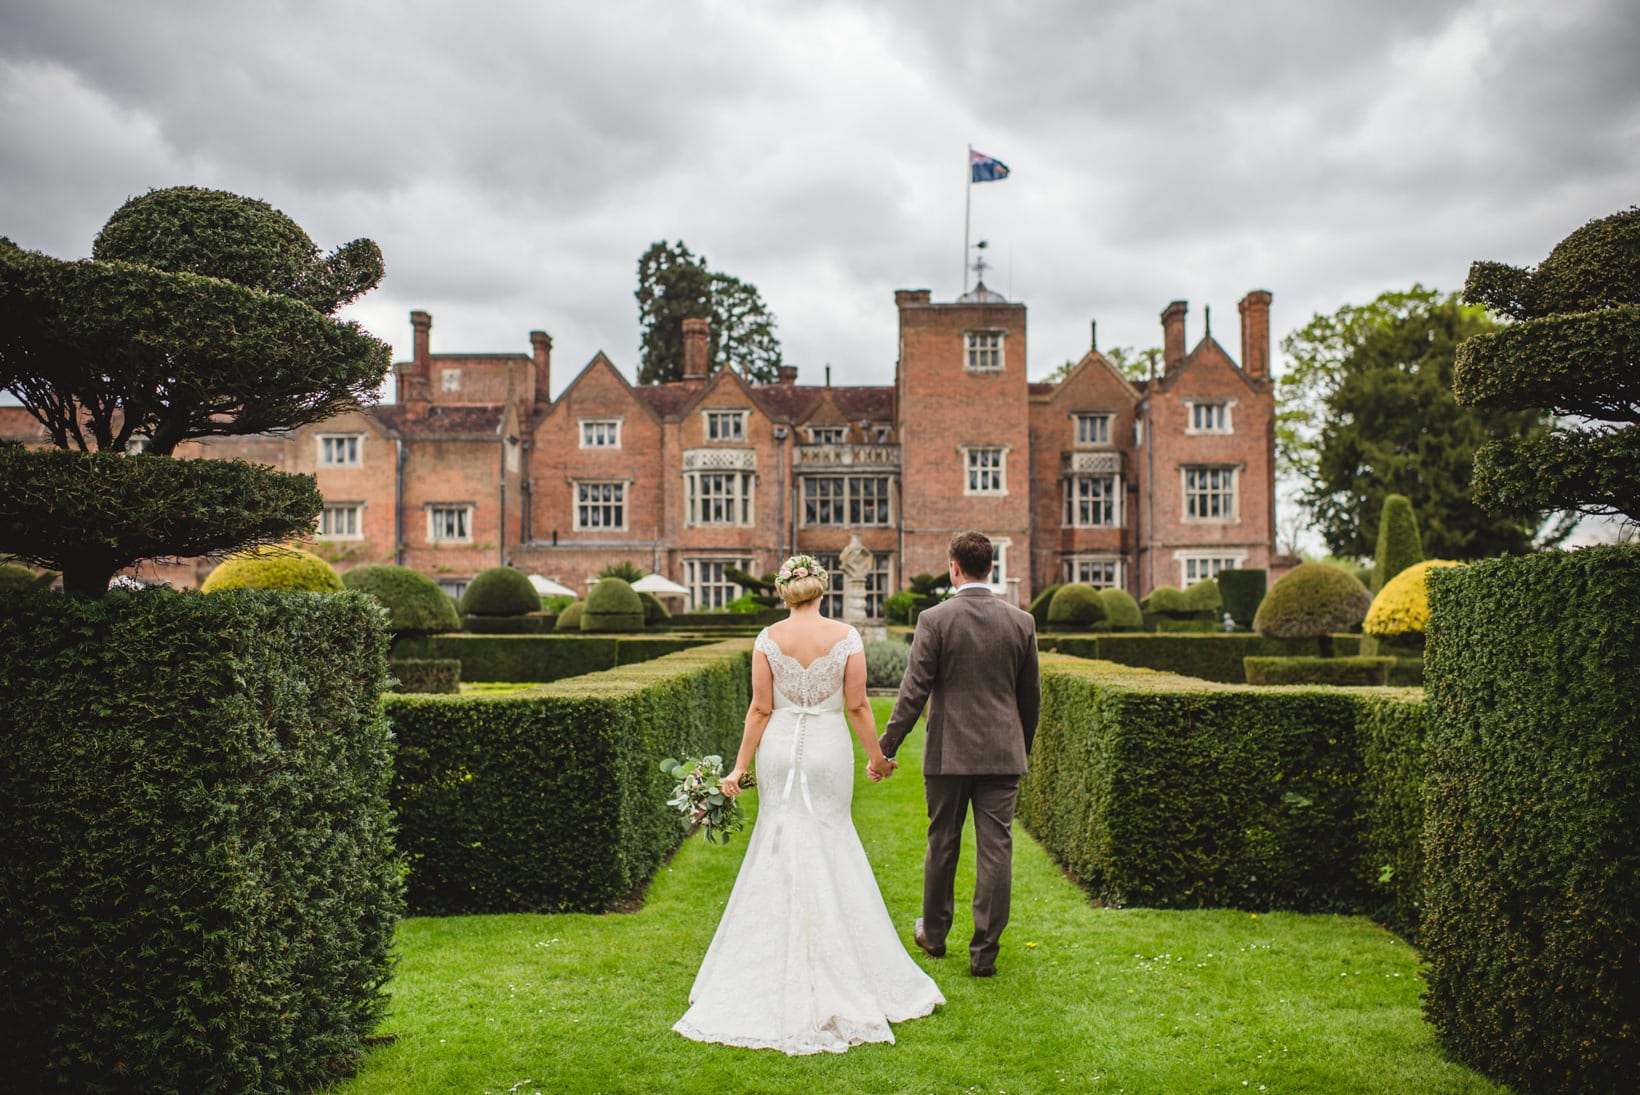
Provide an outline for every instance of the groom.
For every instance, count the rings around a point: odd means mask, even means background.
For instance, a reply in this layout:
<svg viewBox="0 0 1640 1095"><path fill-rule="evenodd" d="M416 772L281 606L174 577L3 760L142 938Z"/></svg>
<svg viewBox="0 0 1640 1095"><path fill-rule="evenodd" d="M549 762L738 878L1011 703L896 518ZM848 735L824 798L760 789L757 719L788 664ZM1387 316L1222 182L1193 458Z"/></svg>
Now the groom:
<svg viewBox="0 0 1640 1095"><path fill-rule="evenodd" d="M949 570L955 596L921 614L893 713L880 740L883 752L891 760L928 703L923 769L929 821L921 918L914 923L914 941L932 958L943 958L954 911L954 881L967 809L974 807L978 874L972 905L974 933L968 949L973 976L994 976L1000 937L1010 917L1012 828L1019 783L1036 728L1040 703L1040 682L1033 616L997 598L986 580L993 566L993 544L977 531L955 533L948 546Z"/></svg>

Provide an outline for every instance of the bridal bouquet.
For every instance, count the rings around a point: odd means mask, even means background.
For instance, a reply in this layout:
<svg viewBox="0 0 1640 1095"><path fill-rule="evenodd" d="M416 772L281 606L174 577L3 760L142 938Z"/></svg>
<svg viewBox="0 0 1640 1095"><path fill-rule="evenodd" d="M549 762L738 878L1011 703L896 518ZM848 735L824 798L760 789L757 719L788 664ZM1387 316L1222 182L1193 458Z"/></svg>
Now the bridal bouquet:
<svg viewBox="0 0 1640 1095"><path fill-rule="evenodd" d="M744 827L744 818L738 802L722 792L723 762L720 756L712 755L701 758L685 758L682 762L669 758L661 761L659 767L665 774L679 780L666 803L681 813L683 826L690 831L697 825L703 827L707 842L728 844L730 834ZM746 773L741 780L742 789L756 786L754 774Z"/></svg>

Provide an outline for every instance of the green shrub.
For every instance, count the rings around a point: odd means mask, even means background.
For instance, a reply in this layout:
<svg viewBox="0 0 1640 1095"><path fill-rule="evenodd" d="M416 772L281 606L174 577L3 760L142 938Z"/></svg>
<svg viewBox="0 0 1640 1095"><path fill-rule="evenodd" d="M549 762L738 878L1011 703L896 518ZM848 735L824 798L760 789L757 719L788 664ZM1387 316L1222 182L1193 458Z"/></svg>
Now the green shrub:
<svg viewBox="0 0 1640 1095"><path fill-rule="evenodd" d="M518 616L540 611L540 599L528 577L521 570L507 566L495 566L479 572L467 586L460 599L460 611L464 617L469 615L492 616Z"/></svg>
<svg viewBox="0 0 1640 1095"><path fill-rule="evenodd" d="M1189 607L1184 591L1169 585L1161 585L1153 588L1140 602L1144 612L1156 614L1175 615L1186 615L1194 610Z"/></svg>
<svg viewBox="0 0 1640 1095"><path fill-rule="evenodd" d="M640 631L644 628L645 612L641 599L626 581L620 578L611 577L602 579L592 588L586 601L580 625L583 632L629 632Z"/></svg>
<svg viewBox="0 0 1640 1095"><path fill-rule="evenodd" d="M368 565L351 569L341 576L344 587L367 593L383 604L389 614L389 627L396 633L427 633L460 630L461 620L449 598L431 579L409 568L385 565Z"/></svg>
<svg viewBox="0 0 1640 1095"><path fill-rule="evenodd" d="M9 562L0 564L0 591L24 591L48 588L55 580L57 576L55 572L38 573L28 566Z"/></svg>
<svg viewBox="0 0 1640 1095"><path fill-rule="evenodd" d="M392 788L402 846L410 864L409 901L415 911L431 915L527 911L607 911L645 882L684 835L676 813L664 804L672 782L656 767L661 757L711 753L733 755L749 701L750 641L734 640L512 696L396 696L388 699L387 713L400 744Z"/></svg>
<svg viewBox="0 0 1640 1095"><path fill-rule="evenodd" d="M560 595L556 596L542 596L540 603L542 612L556 616L562 612L568 606L576 602L577 598L572 595Z"/></svg>
<svg viewBox="0 0 1640 1095"><path fill-rule="evenodd" d="M1411 657L1394 656L1389 676L1389 685L1401 687L1421 687L1425 685L1424 664L1423 656Z"/></svg>
<svg viewBox="0 0 1640 1095"><path fill-rule="evenodd" d="M210 573L200 587L202 592L209 593L240 589L255 589L288 592L334 593L345 589L340 577L328 562L305 550L283 547L262 547L230 556Z"/></svg>
<svg viewBox="0 0 1640 1095"><path fill-rule="evenodd" d="M417 659L399 658L390 662L390 672L397 682L392 690L398 693L460 693L461 662L456 659Z"/></svg>
<svg viewBox="0 0 1640 1095"><path fill-rule="evenodd" d="M555 630L562 632L579 632L586 602L576 600L560 611L554 624Z"/></svg>
<svg viewBox="0 0 1640 1095"><path fill-rule="evenodd" d="M1244 659L1246 682L1253 685L1321 685L1344 686L1383 686L1390 683L1390 674L1396 659L1389 657L1263 657L1250 656Z"/></svg>
<svg viewBox="0 0 1640 1095"><path fill-rule="evenodd" d="M898 641L878 641L864 644L867 675L867 686L871 688L899 688L909 660L910 644Z"/></svg>
<svg viewBox="0 0 1640 1095"><path fill-rule="evenodd" d="M625 581L630 584L635 583L643 578L646 572L629 560L622 560L610 563L601 568L596 577L600 579L614 577Z"/></svg>
<svg viewBox="0 0 1640 1095"><path fill-rule="evenodd" d="M1204 578L1192 584L1183 591L1183 599L1188 611L1210 614L1216 621L1222 611L1222 600L1218 584L1213 578Z"/></svg>
<svg viewBox="0 0 1640 1095"><path fill-rule="evenodd" d="M1640 1070L1640 976L1640 859L1635 838L1640 809L1640 634L1640 549L1610 547L1485 560L1428 574L1430 613L1425 670L1430 709L1426 785L1424 950L1429 962L1427 1013L1443 1044L1466 1063L1523 1091L1616 1091L1628 1088Z"/></svg>
<svg viewBox="0 0 1640 1095"><path fill-rule="evenodd" d="M538 635L495 635L447 634L401 639L394 647L395 658L454 658L461 663L461 679L470 682L550 682L645 661L703 645L707 640L676 635L589 635L577 631L566 634Z"/></svg>
<svg viewBox="0 0 1640 1095"><path fill-rule="evenodd" d="M646 627L653 628L664 627L669 622L671 614L654 594L646 592L639 592L639 597L644 609L644 622Z"/></svg>
<svg viewBox="0 0 1640 1095"><path fill-rule="evenodd" d="M1104 620L1105 610L1098 591L1091 586L1079 582L1063 585L1055 594L1049 606L1048 616L1050 629L1082 629Z"/></svg>
<svg viewBox="0 0 1640 1095"><path fill-rule="evenodd" d="M533 612L524 615L500 616L468 615L462 619L463 630L473 634L529 635L549 634L557 630L558 617L542 612Z"/></svg>
<svg viewBox="0 0 1640 1095"><path fill-rule="evenodd" d="M769 608L766 598L760 598L754 594L746 593L728 602L724 607L727 613L738 615L755 615Z"/></svg>
<svg viewBox="0 0 1640 1095"><path fill-rule="evenodd" d="M1221 631L1211 634L1102 634L1098 635L1043 633L1038 636L1039 649L1089 659L1105 660L1128 666L1148 668L1204 680L1239 684L1245 680L1244 660L1248 655L1269 656L1315 655L1317 648L1315 641L1286 641L1270 639L1253 633L1225 633Z"/></svg>
<svg viewBox="0 0 1640 1095"><path fill-rule="evenodd" d="M1330 653L1331 632L1351 630L1362 621L1371 602L1371 595L1363 585L1342 568L1325 563L1305 563L1288 572L1269 589L1255 616L1254 627L1259 634L1278 639L1298 639L1311 638L1321 640L1322 655Z"/></svg>
<svg viewBox="0 0 1640 1095"><path fill-rule="evenodd" d="M1410 939L1416 939L1423 897L1423 787L1428 706L1418 693L1385 691L1374 694L1356 693L1356 741L1362 757L1362 781L1359 787L1360 854L1357 875L1372 884L1374 896L1363 911L1388 924Z"/></svg>
<svg viewBox="0 0 1640 1095"><path fill-rule="evenodd" d="M1257 609L1267 590L1267 571L1260 569L1228 569L1219 571L1217 580L1225 611L1229 613L1238 628L1245 629L1252 628Z"/></svg>
<svg viewBox="0 0 1640 1095"><path fill-rule="evenodd" d="M1409 499L1399 494L1390 494L1385 499L1380 516L1374 563L1369 590L1375 594L1389 581L1408 567L1423 560L1423 551L1414 513Z"/></svg>
<svg viewBox="0 0 1640 1095"><path fill-rule="evenodd" d="M1062 587L1062 583L1055 583L1049 585L1039 592L1030 602L1029 611L1035 620L1038 630L1046 629L1049 622L1048 615L1052 599ZM910 622L906 621L892 621L893 622Z"/></svg>
<svg viewBox="0 0 1640 1095"><path fill-rule="evenodd" d="M908 590L902 590L887 596L884 601L884 615L889 624L909 625L912 621L914 609L918 602L918 595Z"/></svg>
<svg viewBox="0 0 1640 1095"><path fill-rule="evenodd" d="M361 593L311 598L249 590L215 594L114 590L98 601L39 594L0 594L0 709L5 712L5 748L0 751L0 863L0 1073L11 1090L291 1091L316 1089L356 1062L385 1011L390 946L402 899L386 794L393 744L377 705L387 677L385 613Z"/></svg>
<svg viewBox="0 0 1640 1095"><path fill-rule="evenodd" d="M1143 616L1138 602L1124 590L1116 588L1107 588L1099 591L1099 597L1105 613L1105 622L1110 630L1118 632L1138 631L1143 628Z"/></svg>
<svg viewBox="0 0 1640 1095"><path fill-rule="evenodd" d="M1191 618L1178 618L1166 615L1152 617L1152 628L1159 633L1191 633L1200 634L1222 632L1222 626L1211 619Z"/></svg>

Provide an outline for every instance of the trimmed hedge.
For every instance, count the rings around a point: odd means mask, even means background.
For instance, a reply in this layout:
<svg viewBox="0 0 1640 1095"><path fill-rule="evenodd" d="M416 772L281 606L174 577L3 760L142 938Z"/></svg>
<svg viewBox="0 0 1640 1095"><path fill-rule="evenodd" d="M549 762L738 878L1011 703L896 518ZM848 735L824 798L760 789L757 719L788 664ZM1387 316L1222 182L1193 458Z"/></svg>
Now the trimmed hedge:
<svg viewBox="0 0 1640 1095"><path fill-rule="evenodd" d="M1255 615L1254 627L1259 634L1282 639L1316 638L1322 640L1322 653L1328 653L1330 633L1350 630L1360 623L1371 603L1371 595L1364 585L1342 568L1325 563L1304 563L1285 574L1270 588Z"/></svg>
<svg viewBox="0 0 1640 1095"><path fill-rule="evenodd" d="M1249 656L1288 656L1317 654L1317 643L1312 640L1281 641L1250 633L1226 633L1222 631L1210 634L1038 634L1038 649L1089 659L1100 659L1128 666L1143 667L1216 682L1237 684L1245 682L1244 659Z"/></svg>
<svg viewBox="0 0 1640 1095"><path fill-rule="evenodd" d="M661 757L713 753L729 755L737 745L750 697L750 642L732 640L506 697L394 696L386 704L400 746L391 795L399 817L400 841L410 865L409 900L415 912L432 915L526 911L605 911L615 906L645 882L685 834L676 813L664 803L672 782L656 767Z"/></svg>
<svg viewBox="0 0 1640 1095"><path fill-rule="evenodd" d="M1386 582L1376 595L1363 621L1362 629L1365 634L1381 640L1409 640L1415 644L1421 644L1428 625L1427 575L1430 569L1465 565L1459 562L1444 560L1428 560L1410 564Z"/></svg>
<svg viewBox="0 0 1640 1095"><path fill-rule="evenodd" d="M1105 617L1104 605L1099 596L1099 591L1087 584L1073 583L1061 586L1051 600L1048 611L1049 628L1085 628L1103 621Z"/></svg>
<svg viewBox="0 0 1640 1095"><path fill-rule="evenodd" d="M1138 631L1143 628L1143 616L1138 602L1124 590L1116 588L1107 588L1099 590L1099 597L1105 612L1104 626L1111 631L1119 632Z"/></svg>
<svg viewBox="0 0 1640 1095"><path fill-rule="evenodd" d="M1301 685L1361 686L1384 686L1390 684L1390 675L1396 659L1392 657L1266 657L1250 656L1244 659L1245 680L1248 684L1278 686Z"/></svg>
<svg viewBox="0 0 1640 1095"><path fill-rule="evenodd" d="M314 1089L354 1063L385 1012L390 943L403 900L386 794L393 745L378 700L387 678L385 612L363 593L318 597L251 591L215 593L113 590L96 602L51 595L0 595L0 709L6 713L5 749L0 751L0 984L0 1072L12 1090L281 1091Z"/></svg>
<svg viewBox="0 0 1640 1095"><path fill-rule="evenodd" d="M629 583L618 577L604 577L592 588L585 602L580 627L585 632L638 632L643 630L646 616L644 605Z"/></svg>
<svg viewBox="0 0 1640 1095"><path fill-rule="evenodd" d="M1426 902L1423 932L1429 964L1426 1012L1445 1047L1472 1067L1524 1091L1613 1091L1629 1089L1640 1070L1640 752L1640 549L1610 547L1489 560L1433 571L1428 581L1431 612L1426 658L1430 719L1426 812Z"/></svg>
<svg viewBox="0 0 1640 1095"><path fill-rule="evenodd" d="M559 633L551 635L490 635L448 634L407 638L394 645L395 658L426 659L457 659L461 664L461 680L472 682L525 682L546 683L641 662L703 645L711 640L674 635L617 637Z"/></svg>
<svg viewBox="0 0 1640 1095"><path fill-rule="evenodd" d="M671 613L655 594L644 591L638 591L638 595L644 609L644 623L647 628L664 628L670 620Z"/></svg>
<svg viewBox="0 0 1640 1095"><path fill-rule="evenodd" d="M1039 631L1047 628L1049 620L1049 612L1052 600L1062 587L1062 583L1052 583L1042 590L1030 601L1028 610L1035 620Z"/></svg>
<svg viewBox="0 0 1640 1095"><path fill-rule="evenodd" d="M584 613L585 601L575 601L563 608L555 618L554 631L579 633L581 620Z"/></svg>
<svg viewBox="0 0 1640 1095"><path fill-rule="evenodd" d="M397 682L391 690L398 693L460 693L461 663L455 659L407 659L401 658L390 661L390 672Z"/></svg>
<svg viewBox="0 0 1640 1095"><path fill-rule="evenodd" d="M460 599L459 606L462 616L519 616L540 610L540 597L528 577L521 570L507 566L496 566L480 571L467 586Z"/></svg>
<svg viewBox="0 0 1640 1095"><path fill-rule="evenodd" d="M1362 911L1389 907L1398 896L1380 881L1381 865L1373 862L1418 842L1418 831L1399 827L1399 808L1416 788L1404 766L1368 771L1368 762L1396 755L1390 743L1415 742L1423 728L1414 694L1389 694L1390 705L1366 701L1375 692L1334 689L1269 689L1217 684L1104 663L1048 658L1043 663L1043 714L1020 797L1020 818L1067 869L1107 903L1176 907L1288 908L1309 911ZM1384 741L1364 747L1364 722Z"/></svg>
<svg viewBox="0 0 1640 1095"><path fill-rule="evenodd" d="M461 619L448 595L431 579L410 568L388 565L367 565L351 569L340 577L346 588L368 593L382 603L389 613L389 626L395 633L452 631L461 629Z"/></svg>
<svg viewBox="0 0 1640 1095"><path fill-rule="evenodd" d="M490 634L523 635L550 634L557 630L558 616L543 612L532 612L523 615L499 616L467 615L462 618L463 629L472 634Z"/></svg>
<svg viewBox="0 0 1640 1095"><path fill-rule="evenodd" d="M200 592L213 593L230 590L251 589L292 592L335 593L345 588L338 573L328 562L306 550L269 545L232 555L213 569L200 586Z"/></svg>
<svg viewBox="0 0 1640 1095"><path fill-rule="evenodd" d="M1262 569L1225 569L1218 573L1217 580L1224 608L1239 628L1246 629L1252 628L1257 609L1267 591L1267 572Z"/></svg>

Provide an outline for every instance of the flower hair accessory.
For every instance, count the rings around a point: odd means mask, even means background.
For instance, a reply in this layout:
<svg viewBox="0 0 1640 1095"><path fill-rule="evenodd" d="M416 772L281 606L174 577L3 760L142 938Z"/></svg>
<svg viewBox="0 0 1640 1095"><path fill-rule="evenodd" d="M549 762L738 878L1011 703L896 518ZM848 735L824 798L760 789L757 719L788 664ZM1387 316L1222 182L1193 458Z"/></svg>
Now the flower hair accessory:
<svg viewBox="0 0 1640 1095"><path fill-rule="evenodd" d="M795 580L808 577L820 577L826 574L825 569L813 555L804 554L791 556L782 565L776 577L776 586L783 586Z"/></svg>

